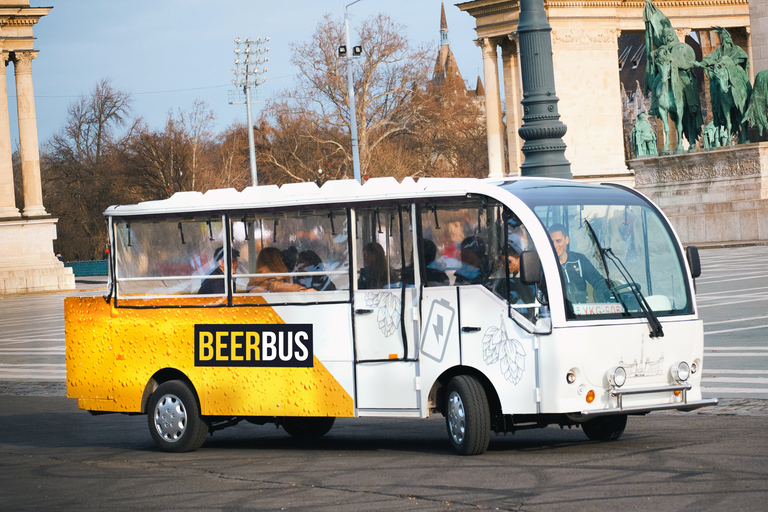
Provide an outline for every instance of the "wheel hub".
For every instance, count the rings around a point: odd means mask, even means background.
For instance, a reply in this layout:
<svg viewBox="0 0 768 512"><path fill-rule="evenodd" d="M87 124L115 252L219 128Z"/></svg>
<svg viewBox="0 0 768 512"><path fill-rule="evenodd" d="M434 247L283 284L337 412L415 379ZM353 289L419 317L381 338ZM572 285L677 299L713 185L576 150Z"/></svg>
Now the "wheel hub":
<svg viewBox="0 0 768 512"><path fill-rule="evenodd" d="M460 395L456 392L452 392L448 400L448 418L450 433L455 444L461 444L464 439L466 427L466 416L463 402Z"/></svg>
<svg viewBox="0 0 768 512"><path fill-rule="evenodd" d="M155 427L159 435L167 442L177 442L183 435L187 425L187 414L184 406L179 398L171 394L166 394L158 402L154 412L154 421Z"/></svg>

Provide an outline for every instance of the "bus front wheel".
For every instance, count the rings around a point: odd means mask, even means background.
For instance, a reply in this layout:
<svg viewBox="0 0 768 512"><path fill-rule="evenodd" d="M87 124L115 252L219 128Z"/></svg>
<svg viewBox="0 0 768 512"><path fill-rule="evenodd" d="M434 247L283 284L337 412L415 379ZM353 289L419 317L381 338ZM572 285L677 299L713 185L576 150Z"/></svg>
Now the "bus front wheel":
<svg viewBox="0 0 768 512"><path fill-rule="evenodd" d="M148 405L148 422L151 435L158 447L164 451L171 452L183 452L194 451L202 445L209 431L209 425L202 419L197 401L194 394L184 382L177 380L162 383L151 396Z"/></svg>
<svg viewBox="0 0 768 512"><path fill-rule="evenodd" d="M282 420L282 425L285 431L294 438L303 439L307 439L321 437L330 431L335 421L335 417L287 417Z"/></svg>
<svg viewBox="0 0 768 512"><path fill-rule="evenodd" d="M625 429L627 421L627 415L612 415L610 416L596 417L581 424L583 431L590 440L597 441L611 441L616 440L621 436Z"/></svg>
<svg viewBox="0 0 768 512"><path fill-rule="evenodd" d="M451 444L458 453L464 455L473 455L485 453L490 439L490 409L484 388L476 378L465 374L452 378L447 387L446 394L445 413L447 430Z"/></svg>

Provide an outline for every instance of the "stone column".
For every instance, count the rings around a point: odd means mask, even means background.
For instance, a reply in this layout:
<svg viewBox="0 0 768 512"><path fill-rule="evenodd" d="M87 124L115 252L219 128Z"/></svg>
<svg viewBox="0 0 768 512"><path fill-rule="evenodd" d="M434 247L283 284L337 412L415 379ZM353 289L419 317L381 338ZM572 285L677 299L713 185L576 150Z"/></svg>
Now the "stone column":
<svg viewBox="0 0 768 512"><path fill-rule="evenodd" d="M14 58L19 128L20 148L24 193L24 206L23 215L28 217L43 216L47 215L43 205L40 171L39 152L32 77L31 62L37 55L37 51L14 52Z"/></svg>
<svg viewBox="0 0 768 512"><path fill-rule="evenodd" d="M755 67L753 57L752 36L751 31L751 27L745 27L747 42L746 44L747 48L747 53L750 66L748 72L750 80L754 85L755 77Z"/></svg>
<svg viewBox="0 0 768 512"><path fill-rule="evenodd" d="M523 158L521 150L523 142L519 136L518 131L522 123L520 96L520 81L518 57L518 42L515 35L509 35L508 40L502 44L502 59L504 80L507 126L507 135L509 174L519 174L519 169L523 162Z"/></svg>
<svg viewBox="0 0 768 512"><path fill-rule="evenodd" d="M482 49L485 84L485 101L487 136L489 163L489 177L500 177L505 175L503 129L496 43L489 38L480 38L477 42Z"/></svg>
<svg viewBox="0 0 768 512"><path fill-rule="evenodd" d="M21 215L15 204L12 156L12 148L10 130L9 112L7 99L6 67L9 56L7 53L0 53L1 60L0 63L0 218L17 218Z"/></svg>

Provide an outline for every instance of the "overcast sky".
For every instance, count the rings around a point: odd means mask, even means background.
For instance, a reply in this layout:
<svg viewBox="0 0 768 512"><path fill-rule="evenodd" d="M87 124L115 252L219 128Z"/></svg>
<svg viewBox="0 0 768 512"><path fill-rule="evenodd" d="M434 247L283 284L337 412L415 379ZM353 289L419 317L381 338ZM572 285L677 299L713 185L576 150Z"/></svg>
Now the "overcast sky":
<svg viewBox="0 0 768 512"><path fill-rule="evenodd" d="M246 122L246 105L228 105L228 91L235 88L231 85L235 37L270 37L267 82L258 87L259 100L267 99L276 92L291 85L296 71L290 64L290 44L309 40L323 14L330 13L342 21L345 2L318 0L249 1L244 0L30 0L34 7L53 6L52 10L34 28L35 48L40 54L32 63L39 139L42 145L65 125L67 106L81 96L88 95L101 78L109 77L114 88L130 93L133 98L133 116L142 116L151 127L162 128L169 110L189 110L196 99L203 100L216 115L215 132L236 121ZM437 0L362 0L349 7L353 45L356 24L382 11L406 27L410 42L431 44L437 50L439 39L441 2ZM475 46L474 18L447 1L445 5L450 43L465 79L474 86L482 67L481 50ZM18 134L12 65L7 70L13 145L17 148ZM254 104L254 117L262 105Z"/></svg>

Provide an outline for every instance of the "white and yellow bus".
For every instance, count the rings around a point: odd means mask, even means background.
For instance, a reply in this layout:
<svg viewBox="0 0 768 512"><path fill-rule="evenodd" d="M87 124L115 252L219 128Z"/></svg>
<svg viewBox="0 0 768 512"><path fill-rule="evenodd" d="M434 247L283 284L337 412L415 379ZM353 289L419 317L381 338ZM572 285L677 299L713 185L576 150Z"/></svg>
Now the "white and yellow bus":
<svg viewBox="0 0 768 512"><path fill-rule="evenodd" d="M449 441L460 454L484 453L491 434L552 425L580 425L591 440L615 440L624 432L627 416L669 409L688 411L718 402L701 398L703 331L694 296L694 279L700 272L697 250L683 247L662 212L640 194L628 188L551 179L405 179L376 178L362 186L353 180L249 188L175 193L170 199L110 207L106 212L110 242L109 296L66 299L67 394L87 411L147 414L151 436L163 451L191 451L201 446L209 433L245 420L256 424L275 423L295 437L313 437L327 434L336 417L426 417L436 412L445 416Z"/></svg>

